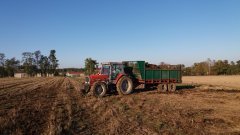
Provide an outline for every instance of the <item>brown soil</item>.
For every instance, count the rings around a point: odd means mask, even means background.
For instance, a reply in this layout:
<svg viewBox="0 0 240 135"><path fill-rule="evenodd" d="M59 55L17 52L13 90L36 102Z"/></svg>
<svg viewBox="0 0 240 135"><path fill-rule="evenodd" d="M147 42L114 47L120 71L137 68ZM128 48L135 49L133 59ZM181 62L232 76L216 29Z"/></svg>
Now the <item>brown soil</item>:
<svg viewBox="0 0 240 135"><path fill-rule="evenodd" d="M106 97L101 99L93 97L85 96L80 93L80 83L75 80L67 78L33 78L29 79L8 79L0 80L0 134L82 134L86 135L95 134L156 134L240 134L240 105L240 91L236 90L225 90L205 89L189 87L179 87L177 92L172 93L160 93L155 90L143 90L145 91L136 90L133 94L126 96L120 96L111 94Z"/></svg>

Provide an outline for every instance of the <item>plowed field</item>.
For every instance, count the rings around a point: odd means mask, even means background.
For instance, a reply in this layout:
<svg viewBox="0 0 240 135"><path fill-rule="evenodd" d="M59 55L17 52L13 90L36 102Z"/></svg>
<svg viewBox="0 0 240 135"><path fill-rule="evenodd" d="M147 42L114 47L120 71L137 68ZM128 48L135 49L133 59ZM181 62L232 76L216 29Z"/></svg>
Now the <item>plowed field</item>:
<svg viewBox="0 0 240 135"><path fill-rule="evenodd" d="M201 89L201 87L183 86L179 86L177 91L173 93L159 93L155 90L136 90L133 94L126 96L120 96L116 94L111 94L101 99L89 96L82 95L80 91L80 84L78 80L66 78L35 78L17 79L9 78L7 79L0 79L0 134L14 134L18 135L25 134L46 134L50 135L61 134L82 134L86 135L95 134L134 134L138 135L145 134L232 134L240 134L240 91L236 90L212 89Z"/></svg>

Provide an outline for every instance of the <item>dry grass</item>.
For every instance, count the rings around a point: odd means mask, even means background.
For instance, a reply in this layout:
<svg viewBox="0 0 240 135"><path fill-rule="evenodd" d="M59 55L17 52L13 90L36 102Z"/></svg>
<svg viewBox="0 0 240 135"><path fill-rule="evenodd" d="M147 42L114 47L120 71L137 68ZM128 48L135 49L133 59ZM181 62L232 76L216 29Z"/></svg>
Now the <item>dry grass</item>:
<svg viewBox="0 0 240 135"><path fill-rule="evenodd" d="M236 75L234 76L184 76L183 79L183 83L189 84L193 83L194 84L204 84L208 85L223 86L227 87L240 89L240 75Z"/></svg>

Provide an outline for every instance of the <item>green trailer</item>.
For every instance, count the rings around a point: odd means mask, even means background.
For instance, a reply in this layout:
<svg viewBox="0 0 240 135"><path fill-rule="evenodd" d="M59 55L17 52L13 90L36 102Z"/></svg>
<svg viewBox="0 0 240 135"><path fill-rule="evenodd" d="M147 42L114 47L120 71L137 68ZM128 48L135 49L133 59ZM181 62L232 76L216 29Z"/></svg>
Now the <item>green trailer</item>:
<svg viewBox="0 0 240 135"><path fill-rule="evenodd" d="M160 69L162 68L156 68L146 67L147 63L146 65L145 61L126 61L122 63L124 64L124 70L126 74L130 74L133 78L138 80L139 82L147 84L151 84L156 83L156 84L163 83L181 83L182 81L182 73L181 66L179 65L169 66L168 70L167 68Z"/></svg>
<svg viewBox="0 0 240 135"><path fill-rule="evenodd" d="M86 77L85 87L86 85L86 91L92 91L93 94L99 97L103 96L110 90L116 88L116 89L120 95L125 95L129 94L137 87L141 85L145 88L150 87L157 87L158 91L164 92L168 91L172 92L176 90L176 84L182 82L182 71L180 65L170 66L165 66L165 67L149 64L144 61L125 61L121 62L112 62L102 63L100 73Z"/></svg>
<svg viewBox="0 0 240 135"><path fill-rule="evenodd" d="M124 62L123 63L124 67L124 71L127 75L128 73L134 81L136 83L140 84L144 84L144 87L149 86L157 86L159 90L164 92L167 91L175 91L176 89L176 84L178 83L182 83L182 72L181 65L173 65L166 67L162 67L161 69L161 66L155 67L150 67L146 66L149 65L144 61L126 61Z"/></svg>

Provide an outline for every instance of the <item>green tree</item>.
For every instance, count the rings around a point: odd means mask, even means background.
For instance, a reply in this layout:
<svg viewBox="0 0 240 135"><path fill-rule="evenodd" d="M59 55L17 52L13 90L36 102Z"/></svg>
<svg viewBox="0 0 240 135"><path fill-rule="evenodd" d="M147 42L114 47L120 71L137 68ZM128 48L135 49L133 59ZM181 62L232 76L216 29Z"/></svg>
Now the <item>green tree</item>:
<svg viewBox="0 0 240 135"><path fill-rule="evenodd" d="M15 59L16 58L11 58L13 59L7 59L5 62L5 68L8 76L14 76L15 71L17 71L17 70L20 65L20 61Z"/></svg>
<svg viewBox="0 0 240 135"><path fill-rule="evenodd" d="M49 70L51 74L55 74L53 75L57 74L57 70L56 70L58 66L59 66L58 61L56 57L56 51L55 50L51 50L50 53L49 57L48 57L50 64Z"/></svg>
<svg viewBox="0 0 240 135"><path fill-rule="evenodd" d="M85 72L88 76L89 75L94 73L96 69L98 64L96 60L94 60L91 58L86 58L85 61Z"/></svg>
<svg viewBox="0 0 240 135"><path fill-rule="evenodd" d="M0 77L4 77L5 75L5 70L4 66L5 60L5 54L4 53L0 53Z"/></svg>
<svg viewBox="0 0 240 135"><path fill-rule="evenodd" d="M230 75L234 75L238 73L237 67L235 63L236 62L231 61L229 65L228 64L227 74Z"/></svg>
<svg viewBox="0 0 240 135"><path fill-rule="evenodd" d="M41 73L42 76L46 76L49 71L50 63L47 56L45 56L41 55L39 62L39 65Z"/></svg>
<svg viewBox="0 0 240 135"><path fill-rule="evenodd" d="M214 64L213 68L213 72L215 72L217 76L218 75L224 75L228 74L228 71L230 66L228 62L228 60L223 60L225 61L219 60Z"/></svg>
<svg viewBox="0 0 240 135"><path fill-rule="evenodd" d="M41 51L39 50L34 52L34 58L35 56L34 60L35 58L35 64L37 69L37 73L41 72L39 71L40 67L39 60L40 62L41 55Z"/></svg>
<svg viewBox="0 0 240 135"><path fill-rule="evenodd" d="M5 54L4 53L0 53L0 66L4 66L5 60Z"/></svg>
<svg viewBox="0 0 240 135"><path fill-rule="evenodd" d="M240 61L239 59L236 63L236 74L240 74Z"/></svg>
<svg viewBox="0 0 240 135"><path fill-rule="evenodd" d="M24 69L25 72L31 76L35 75L37 72L37 68L35 64L34 53L29 52L26 52L22 53L22 61Z"/></svg>
<svg viewBox="0 0 240 135"><path fill-rule="evenodd" d="M195 75L208 75L208 73L209 67L207 62L202 62L198 63L194 63L193 70Z"/></svg>
<svg viewBox="0 0 240 135"><path fill-rule="evenodd" d="M185 67L187 68L183 68L183 75L186 76L190 76L194 75L192 69L192 67Z"/></svg>

